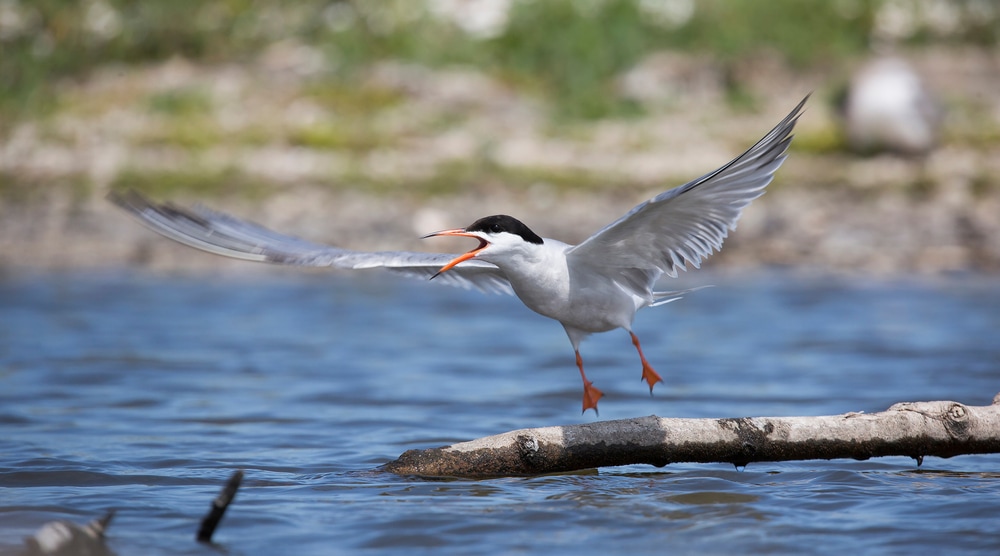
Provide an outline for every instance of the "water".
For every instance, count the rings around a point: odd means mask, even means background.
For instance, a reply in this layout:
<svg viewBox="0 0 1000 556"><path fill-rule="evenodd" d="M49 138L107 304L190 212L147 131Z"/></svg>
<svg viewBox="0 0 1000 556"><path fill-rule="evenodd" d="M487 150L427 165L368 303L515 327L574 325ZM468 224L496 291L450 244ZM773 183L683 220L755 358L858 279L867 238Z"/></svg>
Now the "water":
<svg viewBox="0 0 1000 556"><path fill-rule="evenodd" d="M726 464L628 467L533 478L430 481L369 472L408 449L431 447L526 427L594 421L593 412L580 416L581 388L569 344L558 324L530 313L513 299L402 281L287 272L279 277L151 277L143 274L6 276L0 280L0 553L18 553L23 538L51 519L85 522L117 507L108 542L118 554L326 554L366 552L595 554L614 553L995 553L1000 546L1000 455L926 459L920 468L909 458L752 464L741 472ZM989 278L887 281L807 278L770 274L738 279L699 272L680 285L718 284L671 305L641 312L635 325L647 355L666 380L650 398L627 334L619 331L591 337L582 345L589 376L604 391L600 419L648 415L695 417L832 414L881 410L898 401L949 400L985 406L1000 389L1000 284ZM193 541L198 521L234 469L246 469L246 480L210 547Z"/></svg>

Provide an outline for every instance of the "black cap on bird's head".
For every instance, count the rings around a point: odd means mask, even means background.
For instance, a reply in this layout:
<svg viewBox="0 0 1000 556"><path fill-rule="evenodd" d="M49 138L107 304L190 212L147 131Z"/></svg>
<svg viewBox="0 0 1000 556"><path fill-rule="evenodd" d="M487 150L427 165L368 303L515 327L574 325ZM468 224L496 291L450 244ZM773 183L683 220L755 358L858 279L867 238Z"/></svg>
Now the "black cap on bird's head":
<svg viewBox="0 0 1000 556"><path fill-rule="evenodd" d="M452 268L458 264L476 256L491 244L489 237L507 233L518 236L526 243L539 245L543 244L543 239L520 221L513 217L506 215L493 215L478 219L466 228L445 230L428 234L424 238L439 236L449 236L470 237L479 240L479 246L457 257L441 268L432 278Z"/></svg>
<svg viewBox="0 0 1000 556"><path fill-rule="evenodd" d="M464 230L467 232L483 232L489 234L497 234L505 232L520 236L525 242L542 245L543 240L522 222L513 217L506 215L493 215L478 219Z"/></svg>

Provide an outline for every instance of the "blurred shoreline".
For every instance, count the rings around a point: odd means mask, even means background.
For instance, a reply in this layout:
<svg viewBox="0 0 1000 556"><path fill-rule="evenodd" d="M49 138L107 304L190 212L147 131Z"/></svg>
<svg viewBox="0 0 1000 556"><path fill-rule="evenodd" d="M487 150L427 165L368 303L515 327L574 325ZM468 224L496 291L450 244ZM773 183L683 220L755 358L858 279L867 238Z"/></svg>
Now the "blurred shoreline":
<svg viewBox="0 0 1000 556"><path fill-rule="evenodd" d="M790 267L826 272L886 275L1000 271L1000 195L992 193L970 200L963 191L943 191L916 195L905 192L876 192L841 189L813 189L776 183L774 189L750 206L721 251L705 264L714 269L760 269ZM484 214L514 213L542 235L577 243L649 196L606 192L578 195L541 190L478 192L435 198L391 197L353 192L339 193L303 187L279 192L260 200L230 197L205 199L205 205L253 220L281 232L357 250L465 251L470 246L457 240L438 241L417 239L429 231L465 225ZM265 272L269 265L255 265L202 253L149 232L97 195L79 198L55 191L42 200L3 206L0 227L0 270L60 271L131 267L155 271L238 272ZM783 172L796 174L795 165L790 160Z"/></svg>
<svg viewBox="0 0 1000 556"><path fill-rule="evenodd" d="M68 82L61 91L61 109L47 118L16 123L0 143L0 270L59 270L136 267L154 270L249 271L254 266L197 253L147 232L103 200L110 189L134 188L160 200L204 204L297 236L359 250L465 251L467 244L417 240L429 231L465 225L486 214L513 213L542 235L577 243L646 198L715 169L749 147L810 91L815 91L800 122L790 155L767 194L746 210L737 230L707 265L722 269L796 267L838 272L881 274L1000 272L1000 54L964 47L923 49L907 56L949 110L940 146L925 155L855 155L843 150L828 74L795 72L762 56L744 86L753 108L727 103L720 69L699 56L660 56L635 81L653 84L648 96L660 99L643 117L554 124L540 100L469 67L433 69L392 62L378 63L365 72L349 98L325 99L309 93L309 47L287 43L272 47L251 63L211 66L176 59L135 68L108 68L81 82Z"/></svg>

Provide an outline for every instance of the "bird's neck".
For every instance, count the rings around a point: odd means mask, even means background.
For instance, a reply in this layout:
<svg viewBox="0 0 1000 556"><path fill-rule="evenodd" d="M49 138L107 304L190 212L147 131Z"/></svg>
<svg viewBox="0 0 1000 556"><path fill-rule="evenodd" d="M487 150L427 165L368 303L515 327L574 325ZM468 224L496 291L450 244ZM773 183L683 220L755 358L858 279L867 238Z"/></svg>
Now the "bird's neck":
<svg viewBox="0 0 1000 556"><path fill-rule="evenodd" d="M561 291L567 287L569 282L566 252L570 245L555 240L545 239L542 244L531 244L515 252L505 254L503 258L489 261L498 266L505 274L518 295L530 307L534 308L532 301L539 303L543 297L560 296L566 293Z"/></svg>

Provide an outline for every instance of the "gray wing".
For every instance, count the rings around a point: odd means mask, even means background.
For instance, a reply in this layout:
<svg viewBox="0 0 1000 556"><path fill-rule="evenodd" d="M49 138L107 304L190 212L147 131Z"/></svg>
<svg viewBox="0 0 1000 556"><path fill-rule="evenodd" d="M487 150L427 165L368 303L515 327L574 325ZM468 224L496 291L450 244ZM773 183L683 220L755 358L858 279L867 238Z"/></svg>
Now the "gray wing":
<svg viewBox="0 0 1000 556"><path fill-rule="evenodd" d="M793 129L807 100L808 95L778 125L747 151L724 166L698 179L660 194L635 207L625 215L567 252L568 256L585 262L593 268L603 268L610 272L632 274L638 271L650 284L663 273L673 277L689 263L697 269L705 258L721 247L730 230L734 229L743 209L762 194L786 156ZM628 280L634 288L638 280L634 276Z"/></svg>
<svg viewBox="0 0 1000 556"><path fill-rule="evenodd" d="M199 206L188 209L167 203L158 204L135 192L130 191L123 193L110 193L109 200L155 232L186 245L211 253L237 259L286 265L351 269L383 268L389 271L411 277L430 279L442 267L458 255L412 252L359 252L311 242L297 237L278 233L256 224ZM496 266L483 261L469 260L438 276L435 281L468 289L513 294L512 289L504 273Z"/></svg>

